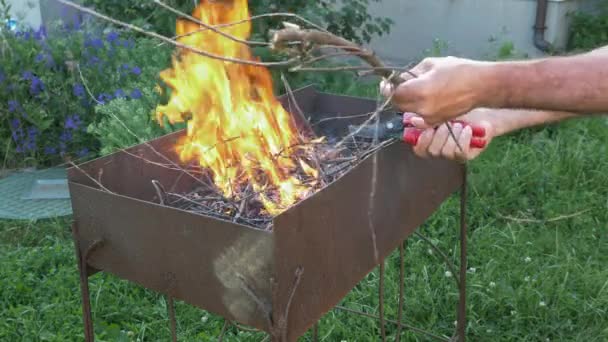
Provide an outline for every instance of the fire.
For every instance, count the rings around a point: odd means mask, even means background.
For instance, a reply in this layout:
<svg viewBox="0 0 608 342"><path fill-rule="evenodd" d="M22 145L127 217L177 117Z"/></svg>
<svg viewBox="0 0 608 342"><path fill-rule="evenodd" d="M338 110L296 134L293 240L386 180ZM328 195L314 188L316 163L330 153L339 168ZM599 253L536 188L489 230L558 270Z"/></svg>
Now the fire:
<svg viewBox="0 0 608 342"><path fill-rule="evenodd" d="M187 121L187 133L184 139L178 143L177 150L183 162L197 160L201 166L210 170L216 186L229 198L238 196L239 190L249 186L260 195L260 199L268 213L275 215L309 194L312 187L310 182L306 183L294 176L295 170L301 170L312 178L318 177L318 170L296 156L294 146L303 146L309 142L299 135L292 117L275 98L271 73L265 67L228 62L202 56L188 50L180 50L178 55L172 59L172 68L162 71L160 77L171 90L169 102L157 108L157 121L162 124L165 115L171 123ZM209 25L216 25L244 21L239 24L220 28L226 33L243 40L250 39L251 29L247 0L220 1L202 0L194 11L192 16ZM217 55L251 61L257 61L248 45L233 40L210 30L199 31L202 27L190 21L180 20L177 24L177 35L200 31L180 38L180 42Z"/></svg>

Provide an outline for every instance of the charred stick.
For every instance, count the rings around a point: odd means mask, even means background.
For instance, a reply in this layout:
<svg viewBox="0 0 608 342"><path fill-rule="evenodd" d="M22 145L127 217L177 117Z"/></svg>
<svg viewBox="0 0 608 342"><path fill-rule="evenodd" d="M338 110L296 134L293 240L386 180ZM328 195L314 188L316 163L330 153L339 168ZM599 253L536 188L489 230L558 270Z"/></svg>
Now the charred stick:
<svg viewBox="0 0 608 342"><path fill-rule="evenodd" d="M395 71L394 69L386 66L376 55L373 51L364 48L344 38L338 36L326 31L321 31L313 29L302 29L297 25L284 22L285 28L275 32L272 41L272 48L278 50L287 49L291 43L300 42L302 51L309 50L315 46L329 45L337 47L346 52L352 53L366 62L374 71L378 75L389 80L395 84L399 84L405 81Z"/></svg>

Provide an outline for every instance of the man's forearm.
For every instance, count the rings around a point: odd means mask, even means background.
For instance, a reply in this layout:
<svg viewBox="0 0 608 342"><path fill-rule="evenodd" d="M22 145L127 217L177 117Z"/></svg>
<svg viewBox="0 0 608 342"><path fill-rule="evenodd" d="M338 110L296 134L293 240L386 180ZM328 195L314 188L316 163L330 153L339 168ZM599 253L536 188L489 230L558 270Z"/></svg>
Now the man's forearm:
<svg viewBox="0 0 608 342"><path fill-rule="evenodd" d="M481 100L483 106L499 108L518 108L569 111L579 113L602 112L608 111L608 48L604 47L589 53L568 57L556 57L531 61L492 63L485 65L481 71L487 80L488 85Z"/></svg>
<svg viewBox="0 0 608 342"><path fill-rule="evenodd" d="M562 121L574 117L581 116L578 114L569 112L533 110L517 110L504 109L500 110L495 110L491 112L489 120L490 122L494 122L494 126L496 130L496 135L498 136L519 130L536 126L544 125Z"/></svg>

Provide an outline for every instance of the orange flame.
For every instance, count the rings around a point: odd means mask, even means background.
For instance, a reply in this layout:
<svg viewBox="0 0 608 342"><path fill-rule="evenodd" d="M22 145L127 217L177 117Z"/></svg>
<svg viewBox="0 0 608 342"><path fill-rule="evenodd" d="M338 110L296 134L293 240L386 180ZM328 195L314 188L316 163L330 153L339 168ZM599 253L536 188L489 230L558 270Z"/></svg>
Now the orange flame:
<svg viewBox="0 0 608 342"><path fill-rule="evenodd" d="M180 50L178 55L172 59L172 68L162 71L160 77L171 90L169 103L157 108L157 121L162 124L165 115L171 123L187 121L187 135L177 146L182 162L197 159L200 165L211 170L215 185L228 197L238 196L236 190L249 183L259 193L266 210L271 214L277 214L310 193L311 184L303 184L293 173L299 167L308 175L316 177L318 171L293 155L291 147L306 142L299 135L292 117L274 97L271 74L265 67L227 62L202 56L187 50ZM210 30L202 30L198 24L185 20L178 20L177 35L194 33L178 39L183 43L214 54L243 60L256 61L248 45L230 39ZM202 0L193 13L194 17L209 25L216 25L236 22L250 18L247 0L220 1ZM239 24L220 28L226 33L242 40L249 39L251 32L251 21L245 21Z"/></svg>

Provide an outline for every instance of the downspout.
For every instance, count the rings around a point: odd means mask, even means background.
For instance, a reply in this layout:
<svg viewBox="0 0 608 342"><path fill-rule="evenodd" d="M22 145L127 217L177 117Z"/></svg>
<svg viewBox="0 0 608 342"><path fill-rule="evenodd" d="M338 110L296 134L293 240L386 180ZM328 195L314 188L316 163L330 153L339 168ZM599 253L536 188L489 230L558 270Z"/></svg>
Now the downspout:
<svg viewBox="0 0 608 342"><path fill-rule="evenodd" d="M536 19L534 29L534 45L540 50L544 52L548 52L552 49L552 45L545 39L546 23L548 0L537 0L537 6Z"/></svg>

